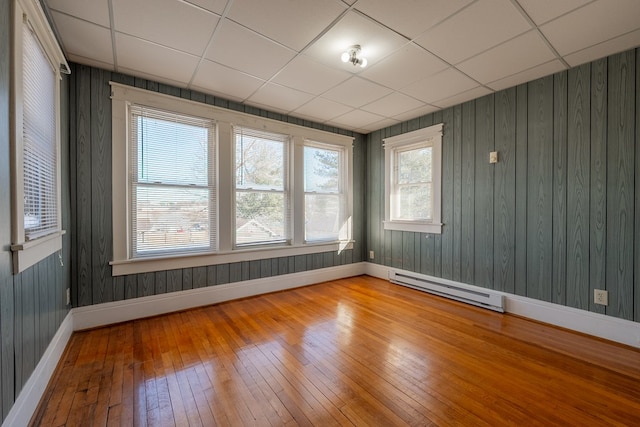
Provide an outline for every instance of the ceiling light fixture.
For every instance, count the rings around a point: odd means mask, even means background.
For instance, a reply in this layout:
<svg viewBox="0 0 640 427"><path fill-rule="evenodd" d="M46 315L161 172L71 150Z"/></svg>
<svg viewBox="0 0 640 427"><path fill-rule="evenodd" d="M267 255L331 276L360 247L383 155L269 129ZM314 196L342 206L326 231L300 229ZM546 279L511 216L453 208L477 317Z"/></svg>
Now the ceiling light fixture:
<svg viewBox="0 0 640 427"><path fill-rule="evenodd" d="M363 68L367 66L367 59L360 56L361 49L361 45L354 45L349 47L347 51L344 52L341 56L341 60L346 63L349 62L356 66L358 65Z"/></svg>

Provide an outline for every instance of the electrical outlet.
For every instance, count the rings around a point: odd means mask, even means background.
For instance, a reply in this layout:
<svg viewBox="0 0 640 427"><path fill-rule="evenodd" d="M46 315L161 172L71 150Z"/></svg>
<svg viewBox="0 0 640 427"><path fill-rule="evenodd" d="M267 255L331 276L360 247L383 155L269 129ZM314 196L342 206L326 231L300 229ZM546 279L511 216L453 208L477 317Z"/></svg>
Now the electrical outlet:
<svg viewBox="0 0 640 427"><path fill-rule="evenodd" d="M594 303L597 304L601 305L608 306L608 291L604 290L596 289L594 289Z"/></svg>
<svg viewBox="0 0 640 427"><path fill-rule="evenodd" d="M370 259L374 259L374 252L372 249L369 253L369 257Z"/></svg>
<svg viewBox="0 0 640 427"><path fill-rule="evenodd" d="M71 297L70 288L67 288L66 291L66 305L70 305L71 301Z"/></svg>

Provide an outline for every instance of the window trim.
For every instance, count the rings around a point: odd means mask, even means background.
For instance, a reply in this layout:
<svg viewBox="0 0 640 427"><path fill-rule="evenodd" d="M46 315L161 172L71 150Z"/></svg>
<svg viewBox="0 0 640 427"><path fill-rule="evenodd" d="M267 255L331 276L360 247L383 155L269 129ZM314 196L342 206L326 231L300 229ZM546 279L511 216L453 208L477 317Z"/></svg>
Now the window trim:
<svg viewBox="0 0 640 427"><path fill-rule="evenodd" d="M383 139L385 154L385 219L383 223L385 230L392 230L441 234L443 225L441 221L442 175L442 144L443 122L429 127ZM432 146L433 151L432 158L432 178L433 212L432 221L412 220L397 220L392 217L392 206L394 183L394 169L396 153L414 147L428 146Z"/></svg>
<svg viewBox="0 0 640 427"><path fill-rule="evenodd" d="M282 122L134 87L110 81L112 105L112 167L113 259L110 263L113 276L159 271L173 269L205 266L236 262L333 251L340 251L354 248L351 238L352 208L352 179L353 137L333 133ZM129 233L128 220L130 199L127 174L129 161L127 136L128 130L128 109L131 104L145 105L154 108L211 119L215 121L218 136L216 157L217 161L217 210L218 250L204 253L179 254L147 258L131 258L128 251ZM348 237L339 241L304 244L303 240L304 226L302 222L304 195L302 185L291 186L291 193L293 210L291 218L294 234L290 245L264 245L233 248L233 234L234 212L230 202L234 193L233 125L290 135L292 139L289 178L292 183L302 182L302 160L304 143L306 139L344 147L347 167L347 212L344 225Z"/></svg>
<svg viewBox="0 0 640 427"><path fill-rule="evenodd" d="M60 69L68 73L69 67L62 51L43 11L38 2L25 0L16 0L13 4L11 23L12 58L10 95L11 115L10 121L11 143L12 234L13 270L15 275L36 264L62 248L62 236L66 233L62 228L61 161L60 82L61 78ZM30 26L39 42L57 78L55 86L55 97L56 109L55 126L56 174L57 222L56 231L30 241L26 241L24 223L24 173L23 150L23 70L22 66L23 46L22 30L24 25Z"/></svg>

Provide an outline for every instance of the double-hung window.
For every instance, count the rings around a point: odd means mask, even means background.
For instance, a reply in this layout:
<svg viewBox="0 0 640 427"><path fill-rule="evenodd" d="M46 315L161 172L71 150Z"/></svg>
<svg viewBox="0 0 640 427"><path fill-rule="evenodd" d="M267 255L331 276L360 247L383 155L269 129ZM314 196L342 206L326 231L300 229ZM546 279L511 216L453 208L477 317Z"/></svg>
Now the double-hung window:
<svg viewBox="0 0 640 427"><path fill-rule="evenodd" d="M385 139L385 229L432 233L441 234L441 178L442 124L441 124Z"/></svg>
<svg viewBox="0 0 640 427"><path fill-rule="evenodd" d="M346 196L345 191L347 184L344 164L345 154L344 147L319 143L307 140L304 147L304 156L305 242L337 241L344 236L345 213L347 212Z"/></svg>
<svg viewBox="0 0 640 427"><path fill-rule="evenodd" d="M14 253L14 272L20 272L62 248L62 240L60 182L60 69L68 70L68 66L43 13L37 2L17 0L13 4L13 60L11 96L12 100L12 187L12 249Z"/></svg>
<svg viewBox="0 0 640 427"><path fill-rule="evenodd" d="M344 250L351 248L352 175L351 166L353 138L234 111L112 82L112 160L113 276L132 274Z"/></svg>
<svg viewBox="0 0 640 427"><path fill-rule="evenodd" d="M288 178L290 137L287 135L262 131L240 126L234 126L235 182L235 246L239 247L248 245L286 243L290 241L290 196Z"/></svg>
<svg viewBox="0 0 640 427"><path fill-rule="evenodd" d="M215 126L212 120L164 111L139 105L131 105L130 110L130 195L131 199L130 226L132 257L137 257L176 253L207 252L215 248Z"/></svg>

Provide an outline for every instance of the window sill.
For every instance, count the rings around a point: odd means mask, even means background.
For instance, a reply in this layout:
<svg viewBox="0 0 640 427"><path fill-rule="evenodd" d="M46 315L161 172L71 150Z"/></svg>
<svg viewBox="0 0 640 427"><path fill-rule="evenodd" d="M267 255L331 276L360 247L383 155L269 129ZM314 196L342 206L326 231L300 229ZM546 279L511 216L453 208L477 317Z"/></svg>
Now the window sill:
<svg viewBox="0 0 640 427"><path fill-rule="evenodd" d="M56 252L62 249L62 237L66 232L62 230L35 240L13 245L11 247L13 254L13 266L14 274L18 274L41 261Z"/></svg>
<svg viewBox="0 0 640 427"><path fill-rule="evenodd" d="M410 221L384 221L384 229L387 230L405 231L414 232L428 233L435 234L442 234L442 223L429 223Z"/></svg>
<svg viewBox="0 0 640 427"><path fill-rule="evenodd" d="M199 254L192 254L146 258L139 258L128 260L115 260L109 263L112 267L112 276L116 276L186 268L190 268L246 261L266 259L335 251L339 252L353 248L353 241L344 241L281 247L238 249L233 251Z"/></svg>

